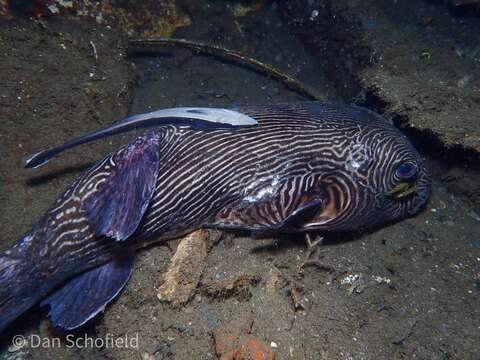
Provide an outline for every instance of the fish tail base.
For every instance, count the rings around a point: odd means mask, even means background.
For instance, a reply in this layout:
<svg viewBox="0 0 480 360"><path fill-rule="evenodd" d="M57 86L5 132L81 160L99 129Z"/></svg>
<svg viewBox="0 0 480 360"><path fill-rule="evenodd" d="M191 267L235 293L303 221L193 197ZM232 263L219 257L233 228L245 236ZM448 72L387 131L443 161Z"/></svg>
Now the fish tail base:
<svg viewBox="0 0 480 360"><path fill-rule="evenodd" d="M0 333L14 320L22 314L37 302L37 298L32 293L32 288L27 288L31 282L29 281L25 283L26 264L4 253L0 255Z"/></svg>

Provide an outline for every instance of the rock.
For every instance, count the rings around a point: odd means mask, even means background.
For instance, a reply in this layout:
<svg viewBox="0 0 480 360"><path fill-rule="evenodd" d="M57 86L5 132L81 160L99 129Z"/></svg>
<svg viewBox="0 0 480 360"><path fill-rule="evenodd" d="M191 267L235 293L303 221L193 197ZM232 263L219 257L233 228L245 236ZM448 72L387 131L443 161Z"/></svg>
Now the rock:
<svg viewBox="0 0 480 360"><path fill-rule="evenodd" d="M257 338L250 333L253 325L253 316L250 312L249 314L238 314L237 317L225 325L219 327L213 332L215 343L215 349L217 354L221 360L244 360L248 359L255 360L274 360L274 354L270 346L265 342Z"/></svg>
<svg viewBox="0 0 480 360"><path fill-rule="evenodd" d="M432 147L440 144L476 153L480 158L480 129L477 125L480 114L480 104L478 96L478 51L471 35L480 31L480 23L475 19L464 18L461 22L452 17L442 5L433 6L413 0L400 1L395 4L375 1L346 0L332 1L310 0L299 1L289 0L281 8L285 18L295 32L300 34L313 53L330 60L332 77L337 82L337 88L347 99L382 111L385 116L407 132L417 135L423 135ZM418 18L433 19L426 27L418 23ZM462 49L453 50L461 44ZM316 15L312 21L312 10Z"/></svg>

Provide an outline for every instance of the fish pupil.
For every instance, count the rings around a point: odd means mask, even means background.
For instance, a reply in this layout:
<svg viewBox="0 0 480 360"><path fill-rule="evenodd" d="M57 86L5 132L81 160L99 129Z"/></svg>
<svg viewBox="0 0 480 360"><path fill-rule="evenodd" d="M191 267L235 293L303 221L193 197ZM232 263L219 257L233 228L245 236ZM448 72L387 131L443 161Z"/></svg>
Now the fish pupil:
<svg viewBox="0 0 480 360"><path fill-rule="evenodd" d="M416 174L416 168L414 164L407 162L408 163L404 163L400 164L397 170L398 175L403 179L409 179L415 176Z"/></svg>

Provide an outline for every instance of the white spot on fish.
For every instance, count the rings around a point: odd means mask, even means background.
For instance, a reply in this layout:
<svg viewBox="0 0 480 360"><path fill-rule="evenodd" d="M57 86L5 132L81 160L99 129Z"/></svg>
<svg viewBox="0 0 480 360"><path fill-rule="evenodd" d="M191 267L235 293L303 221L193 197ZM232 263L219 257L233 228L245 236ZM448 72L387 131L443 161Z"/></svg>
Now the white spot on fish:
<svg viewBox="0 0 480 360"><path fill-rule="evenodd" d="M65 211L65 212L67 215L76 211L76 207L74 206L70 208Z"/></svg>
<svg viewBox="0 0 480 360"><path fill-rule="evenodd" d="M259 179L253 182L247 186L244 190L244 196L243 200L250 203L258 202L263 200L269 198L273 197L277 193L280 186L280 180L278 174L268 178Z"/></svg>
<svg viewBox="0 0 480 360"><path fill-rule="evenodd" d="M357 173L365 168L371 160L370 151L364 144L358 142L353 144L349 148L346 162L346 166L349 171L353 173Z"/></svg>
<svg viewBox="0 0 480 360"><path fill-rule="evenodd" d="M31 234L28 234L24 236L20 241L20 243L22 246L27 245L30 243L33 237Z"/></svg>
<svg viewBox="0 0 480 360"><path fill-rule="evenodd" d="M361 163L357 162L359 161L353 160L352 159L351 166L351 167L355 169L359 169L361 167Z"/></svg>

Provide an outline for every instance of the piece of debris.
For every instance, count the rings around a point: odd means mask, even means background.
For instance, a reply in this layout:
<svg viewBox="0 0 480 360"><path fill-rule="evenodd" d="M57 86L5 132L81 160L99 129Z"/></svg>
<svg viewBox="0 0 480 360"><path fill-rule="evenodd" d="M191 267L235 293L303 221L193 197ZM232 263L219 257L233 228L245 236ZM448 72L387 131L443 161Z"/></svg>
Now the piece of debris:
<svg viewBox="0 0 480 360"><path fill-rule="evenodd" d="M391 279L386 277L382 277L377 275L378 276L373 276L372 274L372 278L379 284L380 284L384 283L388 285L391 284Z"/></svg>
<svg viewBox="0 0 480 360"><path fill-rule="evenodd" d="M403 343L410 337L414 334L417 322L416 318L412 318L405 321L407 322L400 323L401 328L398 335L395 338L392 342L396 345L399 345Z"/></svg>
<svg viewBox="0 0 480 360"><path fill-rule="evenodd" d="M96 61L98 61L98 54L96 46L94 42L92 41L90 41L90 44L92 48L92 53L95 60Z"/></svg>
<svg viewBox="0 0 480 360"><path fill-rule="evenodd" d="M191 233L181 240L173 257L172 257L170 265L165 276L165 280L158 290L157 294L158 300L170 302L175 306L186 303L190 298L194 290L197 286L206 264L206 259L209 248L209 242L211 235L209 230L201 229Z"/></svg>
<svg viewBox="0 0 480 360"><path fill-rule="evenodd" d="M60 13L60 12L56 4L49 4L48 6L47 4L47 8L52 14L56 14Z"/></svg>
<svg viewBox="0 0 480 360"><path fill-rule="evenodd" d="M270 345L251 334L253 322L253 313L246 314L237 314L236 318L227 323L216 328L213 333L215 344L215 349L217 354L221 360L243 360L247 359L256 360L274 360L273 346ZM273 342L270 344L277 344Z"/></svg>
<svg viewBox="0 0 480 360"><path fill-rule="evenodd" d="M336 271L334 267L324 263L320 258L320 247L325 239L321 236L317 236L313 241L311 236L307 232L306 237L306 242L307 246L306 253L303 263L299 267L297 271L298 274L303 274L305 268L310 266L314 266L321 270L323 270L332 273Z"/></svg>
<svg viewBox="0 0 480 360"><path fill-rule="evenodd" d="M340 280L340 284L342 285L346 285L348 286L347 291L349 295L355 294L353 293L359 294L363 292L367 286L367 282L365 280L363 275L361 274L349 274Z"/></svg>
<svg viewBox="0 0 480 360"><path fill-rule="evenodd" d="M426 27L432 23L434 19L432 16L427 16L423 15L425 16L420 16L419 20L420 24L424 27Z"/></svg>
<svg viewBox="0 0 480 360"><path fill-rule="evenodd" d="M272 66L233 50L228 49L221 46L183 39L151 37L152 38L145 37L129 40L128 52L129 56L135 56L136 54L155 53L162 52L164 47L182 48L194 51L200 54L206 54L226 60L248 67L279 80L289 88L314 100L325 100L324 96L297 79Z"/></svg>
<svg viewBox="0 0 480 360"><path fill-rule="evenodd" d="M420 59L423 60L430 60L432 55L431 54L430 52L425 50L426 51L422 51L420 55Z"/></svg>
<svg viewBox="0 0 480 360"><path fill-rule="evenodd" d="M23 343L14 341L14 343L8 347L7 351L2 358L4 360L24 360L30 358L30 354L26 351L26 347L27 343L24 341Z"/></svg>
<svg viewBox="0 0 480 360"><path fill-rule="evenodd" d="M248 300L251 296L250 287L255 286L261 281L261 277L257 275L245 274L233 279L221 280L212 282L207 284L203 284L203 289L206 295L213 298L226 298L234 296L242 300Z"/></svg>
<svg viewBox="0 0 480 360"><path fill-rule="evenodd" d="M232 13L234 17L243 17L248 15L254 12L261 10L264 5L265 5L265 1L263 0L259 0L255 1L244 3L239 2L233 5L231 9Z"/></svg>
<svg viewBox="0 0 480 360"><path fill-rule="evenodd" d="M302 300L302 294L304 290L304 285L300 278L301 275L297 273L292 276L286 273L280 273L282 280L283 278L282 289L283 287L287 290L287 294L290 296L291 302L295 311L300 310L306 310Z"/></svg>
<svg viewBox="0 0 480 360"><path fill-rule="evenodd" d="M10 7L8 2L6 1L8 0L0 0L0 19L3 19L8 20L12 18L13 17L10 11Z"/></svg>
<svg viewBox="0 0 480 360"><path fill-rule="evenodd" d="M290 283L289 289L289 293L291 297L293 305L295 310L304 310L305 308L302 302L301 296L302 290L303 292L303 287L301 287L296 284L294 284Z"/></svg>
<svg viewBox="0 0 480 360"><path fill-rule="evenodd" d="M449 0L449 3L450 5L455 7L462 6L479 5L480 7L480 0Z"/></svg>
<svg viewBox="0 0 480 360"><path fill-rule="evenodd" d="M156 359L155 355L147 353L148 352L144 352L143 354L142 352L141 359L144 360L154 360Z"/></svg>
<svg viewBox="0 0 480 360"><path fill-rule="evenodd" d="M163 0L159 2L140 2L135 5L135 11L132 11L131 6L128 2L103 2L101 8L101 13L93 6L87 6L86 11L88 15L98 18L98 14L102 16L102 21L115 22L119 25L121 29L131 36L135 35L150 36L170 36L179 28L188 26L193 22L188 13L181 7L177 5L175 0Z"/></svg>
<svg viewBox="0 0 480 360"><path fill-rule="evenodd" d="M345 286L349 295L362 293L365 289L383 284L385 284L390 288L395 288L390 278L377 275L373 275L369 278L361 273L356 274L348 274L340 279L340 285Z"/></svg>
<svg viewBox="0 0 480 360"><path fill-rule="evenodd" d="M347 285L345 284L351 285L355 282L360 278L360 275L358 274L350 274L346 276L339 282L343 285Z"/></svg>
<svg viewBox="0 0 480 360"><path fill-rule="evenodd" d="M278 290L280 286L281 272L276 267L272 267L269 272L268 277L265 282L265 289L268 295L274 295Z"/></svg>

